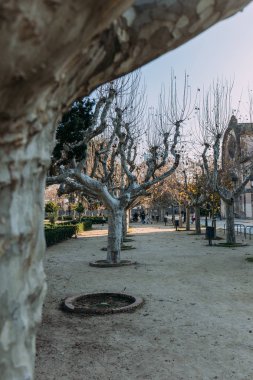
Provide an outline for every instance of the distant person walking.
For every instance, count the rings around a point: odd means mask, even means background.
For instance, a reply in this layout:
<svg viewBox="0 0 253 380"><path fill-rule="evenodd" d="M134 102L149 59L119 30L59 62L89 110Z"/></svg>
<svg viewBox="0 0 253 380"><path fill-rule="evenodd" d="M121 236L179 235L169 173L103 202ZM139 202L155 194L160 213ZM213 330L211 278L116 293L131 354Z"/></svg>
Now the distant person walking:
<svg viewBox="0 0 253 380"><path fill-rule="evenodd" d="M142 211L140 215L142 223L143 224L145 224L145 218L146 216L144 211Z"/></svg>
<svg viewBox="0 0 253 380"><path fill-rule="evenodd" d="M133 221L136 222L138 221L138 214L136 211L133 216Z"/></svg>
<svg viewBox="0 0 253 380"><path fill-rule="evenodd" d="M145 224L151 224L149 223L153 224L152 223L150 219L150 216L148 215L146 215L145 222Z"/></svg>
<svg viewBox="0 0 253 380"><path fill-rule="evenodd" d="M179 215L175 215L174 224L174 225L176 229L177 232L179 225Z"/></svg>

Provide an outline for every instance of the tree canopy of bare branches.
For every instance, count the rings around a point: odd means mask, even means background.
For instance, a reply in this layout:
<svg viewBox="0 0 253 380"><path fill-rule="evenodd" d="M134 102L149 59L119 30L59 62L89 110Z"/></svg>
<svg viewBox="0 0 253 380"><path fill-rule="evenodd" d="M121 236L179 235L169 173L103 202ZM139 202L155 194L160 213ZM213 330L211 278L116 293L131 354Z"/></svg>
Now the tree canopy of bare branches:
<svg viewBox="0 0 253 380"><path fill-rule="evenodd" d="M232 168L230 164L222 162L222 153L221 149L225 131L233 124L238 122L232 114L231 95L233 85L228 82L223 82L218 80L206 94L203 99L202 106L198 109L199 113L199 124L201 137L204 148L202 154L203 163L205 171L209 184L213 191L217 191L221 198L225 204L226 210L227 236L227 243L231 244L235 244L234 219L234 204L235 200L243 191L245 186L252 177L253 169L253 162L249 165L247 174L243 179L236 184L230 175Z"/></svg>
<svg viewBox="0 0 253 380"><path fill-rule="evenodd" d="M190 114L190 102L188 76L185 76L182 104L180 104L177 94L176 78L172 76L168 105L165 106L165 97L163 97L158 114L149 116L147 130L147 152L142 159L139 152L140 143L146 135L143 131L145 103L145 94L140 82L140 73L138 72L109 83L98 89L98 94L94 112L89 120L89 124L76 141L71 144L61 143L63 159L59 159L56 164L61 163L58 175L47 178L47 184L60 183L60 194L80 191L89 196L96 197L102 201L110 214L107 261L117 263L120 259L120 248L122 219L125 211L131 207L137 198L147 195L147 191L153 186L173 174L179 164L180 156L179 142L181 126ZM77 147L89 144L86 156L78 160L76 156L71 155L71 159L66 160L70 149L75 152ZM89 153L93 156L89 170L87 170L87 159ZM60 123L59 131L63 128ZM161 171L162 167L167 169Z"/></svg>

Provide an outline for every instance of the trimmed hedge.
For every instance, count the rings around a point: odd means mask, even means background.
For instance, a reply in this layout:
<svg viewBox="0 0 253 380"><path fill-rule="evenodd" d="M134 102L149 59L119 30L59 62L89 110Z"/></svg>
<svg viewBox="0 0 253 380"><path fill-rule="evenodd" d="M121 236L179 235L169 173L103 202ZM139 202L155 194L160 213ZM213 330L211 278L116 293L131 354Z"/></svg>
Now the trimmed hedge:
<svg viewBox="0 0 253 380"><path fill-rule="evenodd" d="M68 221L64 221L62 222L60 221L55 225L60 226L65 226L72 225L76 224L74 220L70 220Z"/></svg>
<svg viewBox="0 0 253 380"><path fill-rule="evenodd" d="M47 247L68 239L80 232L88 230L92 228L92 224L91 221L85 221L80 223L76 222L71 223L67 222L69 224L61 223L53 226L51 225L45 225L44 229L45 233L45 238Z"/></svg>
<svg viewBox="0 0 253 380"><path fill-rule="evenodd" d="M83 216L81 219L81 221L92 221L92 224L102 224L104 222L105 224L108 220L108 217L94 216ZM63 225L64 221L73 221L73 216L65 215L61 217L58 217L58 221L63 221L63 223L62 223Z"/></svg>
<svg viewBox="0 0 253 380"><path fill-rule="evenodd" d="M60 217L58 217L58 219L59 221L64 220L65 221L69 221L73 219L73 216L69 215L64 215Z"/></svg>
<svg viewBox="0 0 253 380"><path fill-rule="evenodd" d="M108 218L107 217L95 216L84 216L86 217L82 217L81 221L91 221L93 225L94 224L102 224L107 222L108 220Z"/></svg>
<svg viewBox="0 0 253 380"><path fill-rule="evenodd" d="M66 226L57 226L45 227L45 238L47 247L68 239L72 237L75 233L76 229L74 225L70 225Z"/></svg>
<svg viewBox="0 0 253 380"><path fill-rule="evenodd" d="M76 232L78 233L79 232L86 231L92 229L92 221L88 220L86 220L79 222L75 222L74 224L76 228Z"/></svg>
<svg viewBox="0 0 253 380"><path fill-rule="evenodd" d="M90 220L81 220L81 222L80 222L77 220L70 220L72 221L67 221L58 223L57 226L64 226L73 225L77 226L78 230L78 232L88 230L92 228L92 221Z"/></svg>

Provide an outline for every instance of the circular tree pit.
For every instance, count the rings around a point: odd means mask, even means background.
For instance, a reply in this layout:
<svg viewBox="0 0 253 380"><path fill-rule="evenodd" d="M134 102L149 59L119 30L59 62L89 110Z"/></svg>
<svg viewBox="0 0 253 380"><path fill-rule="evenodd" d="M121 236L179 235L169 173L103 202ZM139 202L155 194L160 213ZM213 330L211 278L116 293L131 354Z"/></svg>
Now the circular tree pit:
<svg viewBox="0 0 253 380"><path fill-rule="evenodd" d="M137 262L129 260L121 260L120 262L116 263L112 263L106 260L98 260L96 261L91 262L88 264L92 267L106 268L109 267L119 267L124 266L133 265L137 264Z"/></svg>
<svg viewBox="0 0 253 380"><path fill-rule="evenodd" d="M124 312L128 312L132 311L141 306L145 302L142 298L129 295L122 293L92 293L88 294L83 294L76 296L68 297L62 302L63 310L70 312L86 315L101 315L119 313Z"/></svg>

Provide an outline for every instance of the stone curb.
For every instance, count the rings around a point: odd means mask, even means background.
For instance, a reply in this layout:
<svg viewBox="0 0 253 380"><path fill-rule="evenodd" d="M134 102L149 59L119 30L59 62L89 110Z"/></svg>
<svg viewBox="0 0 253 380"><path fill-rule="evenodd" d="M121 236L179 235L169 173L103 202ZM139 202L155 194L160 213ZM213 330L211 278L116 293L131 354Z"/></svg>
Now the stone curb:
<svg viewBox="0 0 253 380"><path fill-rule="evenodd" d="M119 267L133 265L137 264L137 262L129 260L122 260L118 263L111 263L106 260L96 260L98 261L89 262L89 265L92 267L104 268L111 267Z"/></svg>
<svg viewBox="0 0 253 380"><path fill-rule="evenodd" d="M102 315L119 313L126 312L130 312L143 305L144 299L140 297L136 297L123 293L90 293L86 294L82 294L75 296L68 297L63 300L61 305L64 311L80 314L87 315ZM110 308L102 310L97 308L91 308L77 307L72 304L82 298L85 297L99 296L100 295L114 296L118 296L133 302L126 306L121 307L117 308Z"/></svg>

